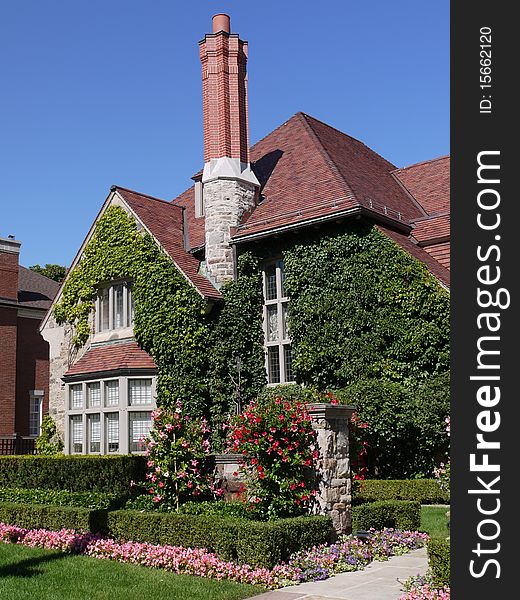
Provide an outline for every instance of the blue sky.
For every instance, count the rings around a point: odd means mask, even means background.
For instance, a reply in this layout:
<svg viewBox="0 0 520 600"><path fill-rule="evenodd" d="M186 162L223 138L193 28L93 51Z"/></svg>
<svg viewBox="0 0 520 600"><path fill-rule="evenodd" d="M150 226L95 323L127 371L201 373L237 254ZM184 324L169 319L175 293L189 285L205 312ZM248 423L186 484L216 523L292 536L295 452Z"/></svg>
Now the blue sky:
<svg viewBox="0 0 520 600"><path fill-rule="evenodd" d="M332 0L327 2L264 0L260 2L213 0L183 2L172 0L26 0L0 3L0 236L15 235L22 243L21 264L70 263L113 183L167 199L173 198L191 184L189 177L203 165L201 81L197 42L211 30L211 16L218 12L230 13L232 30L249 42L249 105L252 144L299 111L306 112L361 140L399 167L449 153L449 1Z"/></svg>

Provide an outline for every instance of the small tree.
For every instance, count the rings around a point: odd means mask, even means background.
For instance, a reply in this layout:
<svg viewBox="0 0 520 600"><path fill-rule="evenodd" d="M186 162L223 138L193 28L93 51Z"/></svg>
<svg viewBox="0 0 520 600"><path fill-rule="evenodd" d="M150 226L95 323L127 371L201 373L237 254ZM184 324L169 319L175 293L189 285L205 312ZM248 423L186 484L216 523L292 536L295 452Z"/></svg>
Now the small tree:
<svg viewBox="0 0 520 600"><path fill-rule="evenodd" d="M60 283L63 281L67 273L67 267L56 264L46 264L42 267L41 265L37 264L29 267L31 270Z"/></svg>
<svg viewBox="0 0 520 600"><path fill-rule="evenodd" d="M297 400L278 396L263 398L250 404L231 424L228 437L229 443L228 450L243 454L243 459L240 469L245 477L247 490L246 499L250 509L263 518L272 518L293 516L307 512L310 508L317 490L317 483L315 462L319 456L316 447L316 434L312 427L311 418L304 404Z"/></svg>
<svg viewBox="0 0 520 600"><path fill-rule="evenodd" d="M40 433L36 440L36 449L38 454L43 455L51 455L60 453L63 449L63 443L57 432L56 423L50 415L46 415L43 419L41 424Z"/></svg>

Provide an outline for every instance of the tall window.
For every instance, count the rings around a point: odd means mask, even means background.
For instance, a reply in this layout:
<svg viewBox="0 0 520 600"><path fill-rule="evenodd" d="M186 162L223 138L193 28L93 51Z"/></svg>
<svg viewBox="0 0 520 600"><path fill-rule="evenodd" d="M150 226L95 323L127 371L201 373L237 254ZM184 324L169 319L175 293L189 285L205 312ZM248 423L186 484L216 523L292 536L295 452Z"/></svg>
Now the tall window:
<svg viewBox="0 0 520 600"><path fill-rule="evenodd" d="M285 277L283 261L279 260L264 269L263 276L264 300L264 328L266 351L266 367L268 378L268 383L274 384L293 382L292 365L292 352L288 329L288 309L289 299L286 295L285 288Z"/></svg>
<svg viewBox="0 0 520 600"><path fill-rule="evenodd" d="M129 415L129 448L130 452L138 452L144 450L142 443L143 438L147 436L152 426L151 413L149 412L131 412Z"/></svg>
<svg viewBox="0 0 520 600"><path fill-rule="evenodd" d="M29 414L29 436L34 437L39 436L40 432L41 421L42 413L41 415L42 398L39 396L34 396L30 395Z"/></svg>
<svg viewBox="0 0 520 600"><path fill-rule="evenodd" d="M134 311L134 304L132 298L130 282L121 282L100 288L96 304L96 331L100 332L114 330L131 327L133 325Z"/></svg>

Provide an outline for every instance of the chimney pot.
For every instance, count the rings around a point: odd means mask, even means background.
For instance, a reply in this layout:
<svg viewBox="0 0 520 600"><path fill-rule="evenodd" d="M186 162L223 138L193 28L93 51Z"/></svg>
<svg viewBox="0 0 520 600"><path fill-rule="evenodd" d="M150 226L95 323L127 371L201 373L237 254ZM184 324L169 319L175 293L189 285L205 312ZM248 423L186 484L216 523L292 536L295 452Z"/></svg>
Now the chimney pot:
<svg viewBox="0 0 520 600"><path fill-rule="evenodd" d="M221 31L228 33L230 33L230 19L229 15L223 13L219 13L212 17L212 27L213 33L217 33Z"/></svg>

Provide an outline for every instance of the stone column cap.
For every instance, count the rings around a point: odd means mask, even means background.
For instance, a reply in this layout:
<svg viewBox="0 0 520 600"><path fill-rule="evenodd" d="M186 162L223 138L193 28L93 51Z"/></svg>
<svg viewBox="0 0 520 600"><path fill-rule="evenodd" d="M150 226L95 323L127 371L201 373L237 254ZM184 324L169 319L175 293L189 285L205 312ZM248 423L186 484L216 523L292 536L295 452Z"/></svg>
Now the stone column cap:
<svg viewBox="0 0 520 600"><path fill-rule="evenodd" d="M311 416L316 418L335 419L350 419L352 415L356 410L356 406L352 405L348 405L325 403L312 403L308 405L308 411Z"/></svg>

